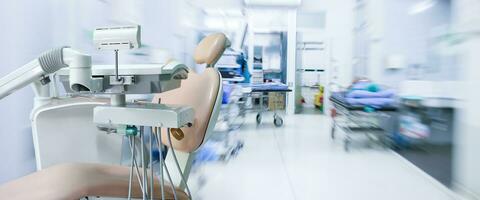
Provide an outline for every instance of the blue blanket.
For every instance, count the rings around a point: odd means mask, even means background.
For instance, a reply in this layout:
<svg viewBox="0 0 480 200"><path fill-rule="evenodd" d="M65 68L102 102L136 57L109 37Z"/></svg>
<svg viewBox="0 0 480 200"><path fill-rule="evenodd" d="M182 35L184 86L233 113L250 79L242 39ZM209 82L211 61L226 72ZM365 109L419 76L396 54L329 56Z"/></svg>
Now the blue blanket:
<svg viewBox="0 0 480 200"><path fill-rule="evenodd" d="M262 84L239 84L242 85L244 87L250 87L252 90L257 91L266 91L273 90L284 91L288 92L289 90L288 86L286 84L278 83L264 83Z"/></svg>
<svg viewBox="0 0 480 200"><path fill-rule="evenodd" d="M367 106L375 108L380 108L384 107L391 106L394 104L394 99L392 98L345 98L348 103L355 106Z"/></svg>
<svg viewBox="0 0 480 200"><path fill-rule="evenodd" d="M346 98L392 98L396 95L395 94L394 90L390 89L385 89L387 90L382 90L377 92L373 92L365 90L353 90L349 92L346 94Z"/></svg>
<svg viewBox="0 0 480 200"><path fill-rule="evenodd" d="M359 106L366 107L379 108L390 107L394 105L395 101L395 94L394 90L390 89L385 89L374 83L368 82L359 82L353 84L347 92L341 93L343 95L344 101L353 106Z"/></svg>

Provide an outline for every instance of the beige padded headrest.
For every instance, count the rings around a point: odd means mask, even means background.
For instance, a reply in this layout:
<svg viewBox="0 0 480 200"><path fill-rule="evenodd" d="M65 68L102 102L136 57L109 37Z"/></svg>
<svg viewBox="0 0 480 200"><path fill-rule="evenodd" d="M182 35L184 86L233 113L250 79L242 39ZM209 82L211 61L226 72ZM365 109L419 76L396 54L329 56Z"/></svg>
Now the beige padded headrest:
<svg viewBox="0 0 480 200"><path fill-rule="evenodd" d="M221 79L218 71L214 68L207 68L200 74L190 72L187 79L182 80L181 87L176 89L157 94L153 97L153 102L156 103L160 102L166 104L187 105L193 108L195 112L194 119L192 127L186 127L179 129L171 129L172 135L172 143L175 149L184 152L193 152L202 144L207 133L208 127L212 113L214 112L215 104L219 91L221 83ZM165 145L169 145L167 134L166 135L167 129L162 129L162 139Z"/></svg>
<svg viewBox="0 0 480 200"><path fill-rule="evenodd" d="M194 57L195 62L198 64L206 64L209 66L213 66L218 60L222 55L226 48L230 47L231 43L223 33L214 33L204 38L198 45L195 50Z"/></svg>

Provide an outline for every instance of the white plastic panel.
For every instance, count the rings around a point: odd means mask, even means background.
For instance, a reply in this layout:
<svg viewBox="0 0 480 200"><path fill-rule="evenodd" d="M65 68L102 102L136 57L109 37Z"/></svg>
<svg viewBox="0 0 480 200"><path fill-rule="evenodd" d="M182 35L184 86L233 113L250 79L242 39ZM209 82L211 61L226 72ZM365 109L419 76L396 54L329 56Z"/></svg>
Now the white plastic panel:
<svg viewBox="0 0 480 200"><path fill-rule="evenodd" d="M122 141L122 137L115 134L108 134L97 130L96 126L93 122L93 109L103 102L74 102L66 100L53 103L56 105L47 106L34 113L32 124L37 166L38 170L60 163L83 162L114 164L120 164Z"/></svg>

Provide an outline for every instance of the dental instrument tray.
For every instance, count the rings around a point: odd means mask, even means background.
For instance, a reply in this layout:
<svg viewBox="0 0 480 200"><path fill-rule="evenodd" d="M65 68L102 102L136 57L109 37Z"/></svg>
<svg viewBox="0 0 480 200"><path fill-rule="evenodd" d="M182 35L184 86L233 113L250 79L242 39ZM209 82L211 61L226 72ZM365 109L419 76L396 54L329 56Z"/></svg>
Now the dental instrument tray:
<svg viewBox="0 0 480 200"><path fill-rule="evenodd" d="M82 93L107 94L146 94L159 93L171 90L180 87L181 80L187 78L188 74L188 67L176 61L172 61L165 64L142 64L120 65L118 69L118 74L121 79L117 81L115 74L115 65L93 65L91 69L91 76L85 85L89 85L91 87L85 89ZM66 93L80 93L72 89L71 76L74 76L67 67L56 73L65 89Z"/></svg>
<svg viewBox="0 0 480 200"><path fill-rule="evenodd" d="M123 107L109 106L107 105L94 107L94 123L105 125L130 125L147 126L158 127L179 128L192 125L194 116L194 111L192 107L149 103L128 103Z"/></svg>

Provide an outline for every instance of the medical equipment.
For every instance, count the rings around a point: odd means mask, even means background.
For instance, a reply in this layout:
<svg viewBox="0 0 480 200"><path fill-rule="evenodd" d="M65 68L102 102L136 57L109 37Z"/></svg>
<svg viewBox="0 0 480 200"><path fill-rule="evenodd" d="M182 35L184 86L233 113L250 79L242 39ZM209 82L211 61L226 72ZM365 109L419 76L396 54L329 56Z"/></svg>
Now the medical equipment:
<svg viewBox="0 0 480 200"><path fill-rule="evenodd" d="M182 87L166 96L151 103L136 102L130 103L125 99L127 94L159 93L178 88L182 79L187 79L189 71L186 66L173 61L166 64L146 65L117 65L118 68L111 66L94 66L89 70L80 70L83 77L86 71L91 73L82 84L74 80L79 86L72 86L71 72L65 68L52 76L53 80L59 79L65 87L68 96L56 98L46 90L43 94L47 99L42 104L37 105L32 112L32 125L38 169L65 162L85 162L118 164L120 155L118 135L124 135L130 146L131 168L100 165L96 164L60 167L61 169L41 171L1 188L0 196L12 191L18 191L25 187L32 191L31 195L52 195L57 198L66 199L58 195L68 195L68 199L83 197L77 190L89 192L88 196L138 197L139 191L143 199L158 197L158 191L154 191L158 186L153 177L154 170L152 151L155 144L159 147L165 145L171 147L164 162L161 155L159 170L161 174L165 171L173 190L163 188L163 175L160 184L163 198L170 191L175 199L186 199L186 195L178 192L177 186L188 189L186 182L194 152L208 137L215 124L221 101L221 77L213 67L218 58L229 45L228 39L222 34L214 34L202 40L196 50L195 59L197 63L209 66L202 75L194 75L182 85L195 87ZM95 181L85 185L85 181L74 179L72 185L79 184L79 188L60 188L63 192L57 195L50 193L37 193L32 190L41 190L44 184L37 185L28 183L49 171L51 176L57 177L66 172L64 168L74 169L75 177L95 177ZM105 177L107 170L112 170L114 179L105 178L96 179L95 174L99 177ZM170 173L165 163L173 161L177 167ZM122 192L121 188L128 188L128 194ZM137 143L141 144L138 151L142 155L137 155ZM145 127L155 127L154 133ZM119 82L117 78L131 77ZM169 107L165 102L176 103ZM181 101L192 106L182 106ZM7 79L0 79L0 83L5 83ZM165 97L173 96L170 101ZM81 148L71 148L77 146L81 144ZM197 111L194 116L193 106ZM189 125L192 128L181 128ZM159 148L162 156L163 148ZM95 188L96 183L102 184ZM176 153L174 149L182 151ZM3 87L1 91L7 91ZM109 95L109 99L103 97ZM147 172L148 166L151 171Z"/></svg>
<svg viewBox="0 0 480 200"><path fill-rule="evenodd" d="M4 77L0 81L0 100L19 89L31 83L35 84L34 88L37 95L42 96L46 95L43 86L47 85L51 81L48 75L66 67L90 69L91 65L91 57L85 54L83 54L67 47L60 48L51 50L44 53L36 59L30 62Z"/></svg>
<svg viewBox="0 0 480 200"><path fill-rule="evenodd" d="M40 97L50 98L49 84L51 79L49 75L67 66L68 73L63 73L69 78L62 78L61 72L59 75L63 82L67 82L66 90L84 95L99 94L97 93L111 94L111 106L104 106L100 108L94 108L93 116L97 123L99 129L114 132L135 133L131 131L138 126L161 126L180 127L192 123L193 109L186 107L144 104L136 103L127 105L125 95L132 93L144 93L161 92L179 87L181 79L185 79L188 67L174 62L161 66L146 66L138 68L127 68L120 80L119 75L118 62L114 68L101 66L92 68L90 56L76 52L68 48L60 48L48 52L21 68L1 79L0 89L2 98L16 90L35 81L36 94ZM49 143L57 143L62 138L43 138L39 135L38 128L44 128L48 129L57 128L59 121L46 122L36 118L42 113L35 113L36 108L33 113L33 128L38 167L41 169L42 152L50 153L40 146L45 140ZM101 34L95 34L102 38L109 38L109 41L95 40L105 42L100 44L104 48L105 44L121 44L128 43L129 48L140 46L139 35L131 34L125 34L117 29L107 30L101 29ZM71 99L59 99L52 98L42 103L45 107L39 106L38 110L52 105L57 106L63 103L71 103ZM51 132L76 132L71 130L57 130ZM75 156L75 154L68 155L68 152L62 151L64 156ZM117 49L125 48L124 46L112 45ZM118 35L118 37L107 37L101 35ZM65 127L75 130L75 126ZM138 40L129 40L132 36ZM81 127L77 130L86 130ZM74 114L70 108L70 114ZM43 125L48 122L47 127ZM63 108L69 105L62 105ZM144 171L146 165L144 161ZM139 33L138 29L135 33Z"/></svg>
<svg viewBox="0 0 480 200"><path fill-rule="evenodd" d="M247 110L247 100L244 96L243 87L235 83L227 83L230 81L224 81L223 86L224 90L222 98L222 111L219 117L219 121L216 126L215 130L219 132L229 132L233 130L237 129L241 127L245 121Z"/></svg>
<svg viewBox="0 0 480 200"><path fill-rule="evenodd" d="M347 102L344 97L344 93L340 92L332 94L329 99L333 106L331 113L332 120L331 135L332 140L336 138L336 130L339 128L344 131L345 135L343 142L344 148L345 151L349 151L350 145L352 141L352 135L356 133L364 134L372 141L378 141L386 146L390 146L390 138L379 122L379 119L386 119L390 118L389 112L395 112L397 107L389 106L375 108L353 105Z"/></svg>
<svg viewBox="0 0 480 200"><path fill-rule="evenodd" d="M140 29L141 31L139 24L134 26L126 26L110 27L106 27L96 28L93 35L94 44L97 49L102 50L117 50L126 49L139 48L141 44L141 40L140 35L141 37Z"/></svg>
<svg viewBox="0 0 480 200"><path fill-rule="evenodd" d="M274 95L283 93L285 94L292 91L287 85L278 83L266 83L262 84L241 84L245 89L244 93L246 97L254 97L259 99L259 104L260 108L256 109L252 108L253 110L257 110L258 112L256 116L256 122L258 126L262 121L262 114L269 110L273 112L273 122L276 127L281 127L283 124L283 119L278 112L277 106L278 102L272 102L272 106L269 108L264 108L264 100L273 96L270 94L274 94Z"/></svg>
<svg viewBox="0 0 480 200"><path fill-rule="evenodd" d="M66 162L91 162L113 164L118 164L122 155L122 137L105 134L102 130L107 130L111 132L125 132L125 121L132 120L139 125L151 124L177 127L189 123L194 111L190 108L183 108L154 105L149 104L131 103L126 103L126 95L135 94L148 94L164 92L180 87L181 80L186 78L188 69L185 65L172 61L164 64L108 65L95 65L89 68L81 67L66 68L54 74L53 83L58 79L65 89L67 96L58 98L49 98L34 108L32 112L32 129L38 170L53 165ZM108 33L110 38L116 38L116 40L110 39L109 43L121 43L127 41L132 44L132 48L137 47L140 43L138 34L132 37L132 33L139 33L140 31L130 31L130 35L116 29L108 30L95 31L97 42L99 37ZM163 121L138 116L164 115ZM72 148L79 141L82 145L82 149ZM91 123L98 118L98 125ZM112 37L118 32L120 36ZM66 115L71 116L65 119ZM52 87L57 88L57 84ZM111 115L114 111L116 115ZM45 96L49 96L48 92Z"/></svg>

